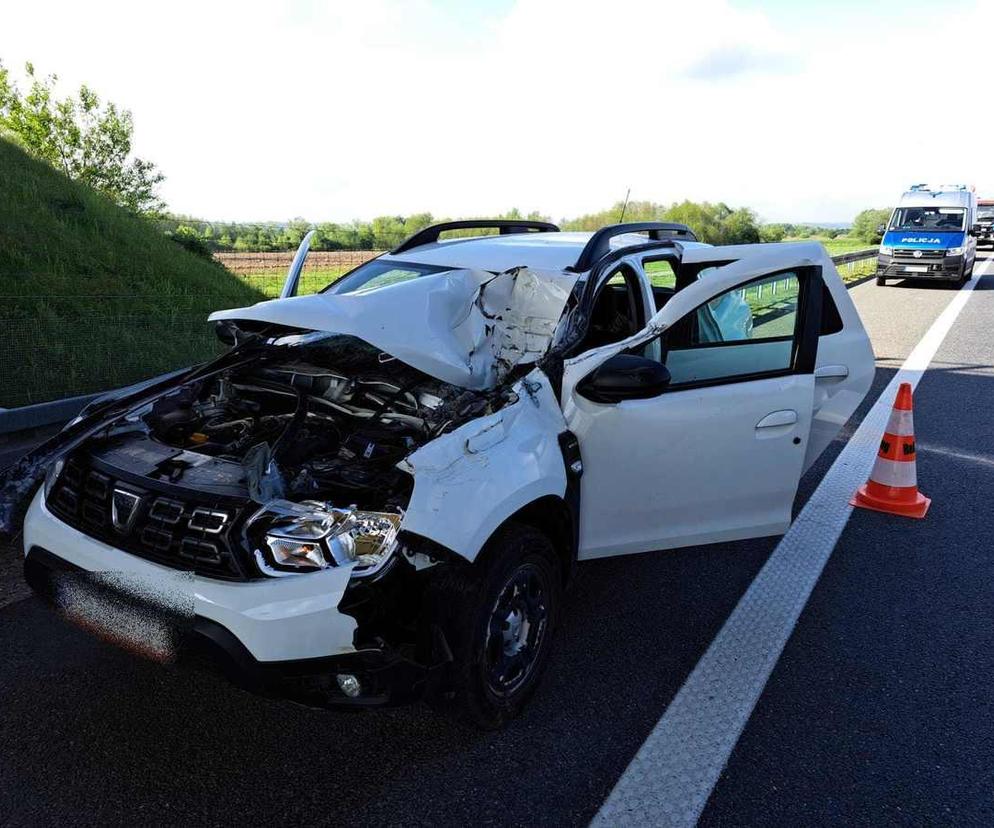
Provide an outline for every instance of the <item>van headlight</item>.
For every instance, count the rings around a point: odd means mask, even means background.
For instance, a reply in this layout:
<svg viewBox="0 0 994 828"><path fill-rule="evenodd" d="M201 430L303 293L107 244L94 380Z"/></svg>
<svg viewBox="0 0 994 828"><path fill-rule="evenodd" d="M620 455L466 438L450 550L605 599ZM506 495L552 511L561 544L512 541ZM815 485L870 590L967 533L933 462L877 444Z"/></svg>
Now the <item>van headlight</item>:
<svg viewBox="0 0 994 828"><path fill-rule="evenodd" d="M881 245L878 250L879 254L888 256L893 255L893 247L884 245Z"/></svg>
<svg viewBox="0 0 994 828"><path fill-rule="evenodd" d="M945 256L956 256L963 255L966 249L964 245L959 247L948 248L945 252Z"/></svg>
<svg viewBox="0 0 994 828"><path fill-rule="evenodd" d="M317 571L333 567L353 565L353 577L367 577L379 571L388 562L396 547L402 514L398 512L376 512L359 510L353 507L341 509L315 501L296 502L274 501L267 504L249 520L246 529L249 542L254 534L260 542L253 544L256 561L265 574L276 576Z"/></svg>

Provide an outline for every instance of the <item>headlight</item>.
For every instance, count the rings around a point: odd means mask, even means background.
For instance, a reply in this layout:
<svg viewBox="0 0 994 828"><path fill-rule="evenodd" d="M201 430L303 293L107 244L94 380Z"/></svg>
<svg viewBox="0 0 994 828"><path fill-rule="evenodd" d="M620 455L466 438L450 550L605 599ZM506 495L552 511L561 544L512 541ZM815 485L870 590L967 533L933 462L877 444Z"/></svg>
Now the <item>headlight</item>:
<svg viewBox="0 0 994 828"><path fill-rule="evenodd" d="M879 253L883 255L893 255L893 248L890 246L881 245L879 248Z"/></svg>
<svg viewBox="0 0 994 828"><path fill-rule="evenodd" d="M380 570L390 558L396 546L396 539L402 517L401 513L360 511L354 508L340 509L316 501L306 501L298 504L286 501L275 501L268 504L250 519L246 532L251 542L252 526L265 530L255 549L255 556L262 572L276 576L294 573L312 572L337 566L354 565L353 575L357 577L369 576Z"/></svg>
<svg viewBox="0 0 994 828"><path fill-rule="evenodd" d="M945 256L956 256L963 255L966 249L964 245L963 246L950 248L945 251Z"/></svg>
<svg viewBox="0 0 994 828"><path fill-rule="evenodd" d="M65 459L59 458L49 467L46 473L43 490L44 492L44 499L47 501L51 492L65 465Z"/></svg>

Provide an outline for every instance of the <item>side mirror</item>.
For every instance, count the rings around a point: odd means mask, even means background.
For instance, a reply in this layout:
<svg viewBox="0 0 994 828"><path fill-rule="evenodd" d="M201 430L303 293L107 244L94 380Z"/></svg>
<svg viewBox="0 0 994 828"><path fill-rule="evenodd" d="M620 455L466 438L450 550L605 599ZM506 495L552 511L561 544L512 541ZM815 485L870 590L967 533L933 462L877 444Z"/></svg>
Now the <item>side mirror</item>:
<svg viewBox="0 0 994 828"><path fill-rule="evenodd" d="M658 361L635 355L617 354L606 361L577 385L577 392L591 401L602 403L614 403L632 399L643 399L655 397L664 391L671 381L671 375L666 366Z"/></svg>
<svg viewBox="0 0 994 828"><path fill-rule="evenodd" d="M877 226L877 231L876 229L877 234L883 236L886 232L886 225L882 224L881 224Z"/></svg>
<svg viewBox="0 0 994 828"><path fill-rule="evenodd" d="M981 226L978 224L974 224L970 227L969 234L972 236L976 237L980 235L982 230Z"/></svg>

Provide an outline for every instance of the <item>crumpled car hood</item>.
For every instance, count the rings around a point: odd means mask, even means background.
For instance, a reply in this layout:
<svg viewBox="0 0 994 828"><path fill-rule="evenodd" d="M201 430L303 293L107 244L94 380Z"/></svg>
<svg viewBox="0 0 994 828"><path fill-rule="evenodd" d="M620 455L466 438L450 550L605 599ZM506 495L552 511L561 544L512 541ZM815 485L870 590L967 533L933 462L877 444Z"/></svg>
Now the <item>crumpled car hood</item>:
<svg viewBox="0 0 994 828"><path fill-rule="evenodd" d="M354 336L432 377L469 389L482 390L494 387L517 365L535 363L548 349L577 275L520 267L497 274L478 270L451 270L368 291L344 294L325 293L263 302L250 307L214 312L209 320L247 320Z"/></svg>

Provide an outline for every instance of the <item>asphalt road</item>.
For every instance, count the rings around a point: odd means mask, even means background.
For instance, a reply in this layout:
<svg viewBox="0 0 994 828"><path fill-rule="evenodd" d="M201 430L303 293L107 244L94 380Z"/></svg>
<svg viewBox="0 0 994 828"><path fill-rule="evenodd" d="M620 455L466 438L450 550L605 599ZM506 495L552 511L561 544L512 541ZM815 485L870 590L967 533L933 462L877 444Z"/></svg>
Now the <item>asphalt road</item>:
<svg viewBox="0 0 994 828"><path fill-rule="evenodd" d="M584 825L592 818L776 544L775 538L586 563L572 592L548 676L525 714L499 735L472 732L423 707L360 713L319 712L248 695L213 677L142 662L61 622L31 596L0 608L0 823L15 825L87 823L252 823ZM993 824L994 715L990 677L994 661L994 544L983 495L994 474L990 404L994 397L994 275L982 279L915 393L920 485L934 500L927 520L913 523L863 511L854 512L705 810L700 824ZM859 413L801 483L796 507L809 496L868 407L954 294L949 288L903 283L879 289L870 281L851 290L878 354L877 381Z"/></svg>

